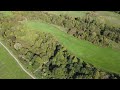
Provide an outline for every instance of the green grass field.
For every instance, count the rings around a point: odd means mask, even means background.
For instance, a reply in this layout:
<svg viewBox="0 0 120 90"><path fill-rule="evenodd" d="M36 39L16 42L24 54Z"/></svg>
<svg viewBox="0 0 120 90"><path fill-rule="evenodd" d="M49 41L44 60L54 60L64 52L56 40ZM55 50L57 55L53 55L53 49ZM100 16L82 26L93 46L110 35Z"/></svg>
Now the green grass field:
<svg viewBox="0 0 120 90"><path fill-rule="evenodd" d="M88 42L89 41L80 40L74 37L69 35L62 31L63 29L62 27L61 31L59 26L59 28L55 27L55 24L54 26L52 25L35 21L36 22L32 21L27 21L29 22L24 23L26 27L26 29L31 30L38 30L44 32L50 33L56 37L70 52L77 56L81 58L85 61L92 64L97 67L104 70L111 72L117 73L120 74L120 51L114 50L110 48L102 48L94 45Z"/></svg>
<svg viewBox="0 0 120 90"><path fill-rule="evenodd" d="M0 45L0 79L31 79L31 77L25 73L14 59L14 58L10 56L10 54L3 48L4 47Z"/></svg>

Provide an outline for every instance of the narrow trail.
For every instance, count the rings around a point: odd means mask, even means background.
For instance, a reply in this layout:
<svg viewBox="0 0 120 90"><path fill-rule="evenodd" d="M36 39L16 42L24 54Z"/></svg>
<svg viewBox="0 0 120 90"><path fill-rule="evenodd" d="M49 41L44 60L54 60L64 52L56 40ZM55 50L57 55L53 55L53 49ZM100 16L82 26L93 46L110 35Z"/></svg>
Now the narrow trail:
<svg viewBox="0 0 120 90"><path fill-rule="evenodd" d="M1 41L0 43L8 52L14 59L19 65L25 73L26 73L31 77L34 79L37 79L25 69L19 61L11 52Z"/></svg>

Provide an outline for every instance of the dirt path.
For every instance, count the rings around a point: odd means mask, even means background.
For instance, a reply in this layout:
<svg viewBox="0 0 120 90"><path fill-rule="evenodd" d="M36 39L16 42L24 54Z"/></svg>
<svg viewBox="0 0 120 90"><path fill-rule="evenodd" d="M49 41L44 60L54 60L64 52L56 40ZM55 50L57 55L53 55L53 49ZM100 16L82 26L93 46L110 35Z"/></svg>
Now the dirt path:
<svg viewBox="0 0 120 90"><path fill-rule="evenodd" d="M19 61L11 52L1 41L0 43L8 52L14 59L19 65L22 69L22 70L28 74L28 75L34 79L37 79L25 69Z"/></svg>

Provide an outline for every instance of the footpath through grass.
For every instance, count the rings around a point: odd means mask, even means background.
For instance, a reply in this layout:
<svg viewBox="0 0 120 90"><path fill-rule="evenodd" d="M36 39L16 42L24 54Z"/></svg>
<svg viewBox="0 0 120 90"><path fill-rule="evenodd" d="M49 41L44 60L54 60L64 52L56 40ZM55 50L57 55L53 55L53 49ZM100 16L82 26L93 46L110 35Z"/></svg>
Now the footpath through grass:
<svg viewBox="0 0 120 90"><path fill-rule="evenodd" d="M37 21L29 21L25 23L24 23L27 28L26 29L32 30L36 30L44 32L50 33L56 37L60 42L61 43L72 53L77 56L81 58L85 61L92 64L97 67L104 70L111 72L117 73L120 74L120 51L117 51L110 48L104 48L96 46L88 42L89 41L80 40L70 35L69 35L62 31L63 29L62 27L60 31L60 27L58 28L52 25L44 23Z"/></svg>
<svg viewBox="0 0 120 90"><path fill-rule="evenodd" d="M32 79L29 75L25 73L14 59L15 58L11 57L9 53L5 50L3 46L2 47L0 43L0 79Z"/></svg>

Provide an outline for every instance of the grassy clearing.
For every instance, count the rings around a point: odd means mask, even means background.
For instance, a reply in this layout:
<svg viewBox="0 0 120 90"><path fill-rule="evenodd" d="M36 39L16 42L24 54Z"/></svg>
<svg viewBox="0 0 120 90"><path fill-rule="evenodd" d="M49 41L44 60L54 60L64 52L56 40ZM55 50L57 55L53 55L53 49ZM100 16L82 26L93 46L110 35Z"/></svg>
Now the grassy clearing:
<svg viewBox="0 0 120 90"><path fill-rule="evenodd" d="M31 77L24 72L18 64L13 58L14 57L11 57L9 53L3 48L4 47L0 45L0 79L31 79Z"/></svg>
<svg viewBox="0 0 120 90"><path fill-rule="evenodd" d="M59 31L60 27L56 28L58 26L55 27L49 24L39 22L35 21L36 22L30 21L29 21L25 23L26 29L31 30L36 30L44 32L50 33L56 37L70 52L81 58L85 61L88 62L101 69L105 69L104 70L120 74L120 51L117 51L110 48L102 48L94 45L88 42L89 41L80 40L69 35L60 30Z"/></svg>

